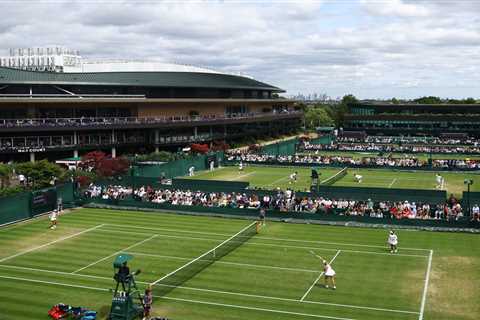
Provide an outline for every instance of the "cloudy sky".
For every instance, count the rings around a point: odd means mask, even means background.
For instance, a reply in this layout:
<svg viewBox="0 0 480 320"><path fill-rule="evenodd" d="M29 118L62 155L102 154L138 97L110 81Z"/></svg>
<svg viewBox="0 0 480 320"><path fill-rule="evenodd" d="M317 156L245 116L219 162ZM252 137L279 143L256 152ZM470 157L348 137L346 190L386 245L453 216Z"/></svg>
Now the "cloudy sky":
<svg viewBox="0 0 480 320"><path fill-rule="evenodd" d="M138 58L190 64L232 72L241 72L286 89L289 94L325 93L333 97L351 93L361 98L416 97L426 95L436 95L444 97L480 97L480 0L347 0L291 1L285 0L259 1L91 1L50 1L0 0L0 54L6 54L8 48L60 45L79 50L83 56L90 58Z"/></svg>

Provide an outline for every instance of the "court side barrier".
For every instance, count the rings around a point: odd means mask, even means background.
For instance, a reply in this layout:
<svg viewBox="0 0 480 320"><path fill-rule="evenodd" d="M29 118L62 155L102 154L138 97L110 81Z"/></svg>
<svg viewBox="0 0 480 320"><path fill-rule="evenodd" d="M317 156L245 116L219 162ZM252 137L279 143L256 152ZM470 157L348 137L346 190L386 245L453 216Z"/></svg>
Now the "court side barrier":
<svg viewBox="0 0 480 320"><path fill-rule="evenodd" d="M188 158L173 161L157 165L141 165L140 163L136 163L130 173L131 176L144 177L164 177L168 179L187 175L190 167L195 167L195 171L205 170L209 168L211 161L214 161L216 167L224 160L224 152L214 152L209 154L193 156Z"/></svg>
<svg viewBox="0 0 480 320"><path fill-rule="evenodd" d="M472 207L475 205L479 205L480 207L480 192L472 192L468 193L467 191L463 191L462 200L462 206L465 208L467 208L470 203L470 207Z"/></svg>
<svg viewBox="0 0 480 320"><path fill-rule="evenodd" d="M333 140L333 136L331 135L325 135L317 138L311 139L309 142L312 144L323 144L327 145L331 144Z"/></svg>
<svg viewBox="0 0 480 320"><path fill-rule="evenodd" d="M352 225L358 223L393 226L400 226L420 228L445 228L468 229L476 229L480 228L480 223L476 223L467 218L463 218L455 221L408 219L377 218L365 216L345 216L342 211L333 212L333 210L328 213L288 212L284 212L268 210L266 215L268 219L288 222L291 221L307 223L326 223L348 225ZM140 211L154 211L156 210L174 212L180 212L190 214L199 214L213 216L220 216L240 218L255 219L259 216L259 209L220 207L188 206L180 205L162 204L131 200L91 199L87 206L92 207L119 209L126 209Z"/></svg>
<svg viewBox="0 0 480 320"><path fill-rule="evenodd" d="M66 183L53 187L19 193L13 196L0 198L0 226L23 220L29 219L41 214L52 211L57 208L57 199L61 197L64 208L68 208L73 206L77 196L75 193L75 185L72 183Z"/></svg>
<svg viewBox="0 0 480 320"><path fill-rule="evenodd" d="M262 146L261 150L260 151L261 154L276 155L293 155L296 153L297 145L299 144L299 140L298 138L294 138L292 139L291 139Z"/></svg>

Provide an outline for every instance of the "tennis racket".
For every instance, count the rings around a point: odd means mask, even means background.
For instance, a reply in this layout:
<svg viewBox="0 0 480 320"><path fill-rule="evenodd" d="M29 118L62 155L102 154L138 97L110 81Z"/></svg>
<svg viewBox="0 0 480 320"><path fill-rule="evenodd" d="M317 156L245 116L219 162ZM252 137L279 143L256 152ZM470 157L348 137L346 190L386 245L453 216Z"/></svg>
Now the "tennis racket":
<svg viewBox="0 0 480 320"><path fill-rule="evenodd" d="M324 261L326 260L322 257L318 255L312 250L308 251L314 256L322 260L323 261Z"/></svg>

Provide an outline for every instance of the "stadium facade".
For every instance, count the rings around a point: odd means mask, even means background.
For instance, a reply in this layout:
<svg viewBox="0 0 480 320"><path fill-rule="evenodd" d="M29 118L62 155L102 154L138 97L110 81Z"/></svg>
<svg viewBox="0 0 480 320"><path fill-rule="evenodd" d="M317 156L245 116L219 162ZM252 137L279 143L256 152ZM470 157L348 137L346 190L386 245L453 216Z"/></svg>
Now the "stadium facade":
<svg viewBox="0 0 480 320"><path fill-rule="evenodd" d="M421 135L436 136L444 134L464 135L480 137L480 104L390 104L368 103L358 103L349 105L347 113L344 118L344 129L350 131L363 131L369 134L402 135Z"/></svg>
<svg viewBox="0 0 480 320"><path fill-rule="evenodd" d="M147 152L170 146L183 146L193 143L207 143L215 141L229 141L247 136L288 133L299 128L304 114L294 108L295 101L275 98L283 89L243 76L223 73L197 67L147 62L117 61L101 63L81 64L67 70L65 63L72 65L80 62L69 50L69 59L50 58L26 60L11 58L2 60L4 66L0 67L0 161L20 160L77 156L87 151L101 149L114 155L125 152ZM71 72L79 68L86 69L89 72Z"/></svg>

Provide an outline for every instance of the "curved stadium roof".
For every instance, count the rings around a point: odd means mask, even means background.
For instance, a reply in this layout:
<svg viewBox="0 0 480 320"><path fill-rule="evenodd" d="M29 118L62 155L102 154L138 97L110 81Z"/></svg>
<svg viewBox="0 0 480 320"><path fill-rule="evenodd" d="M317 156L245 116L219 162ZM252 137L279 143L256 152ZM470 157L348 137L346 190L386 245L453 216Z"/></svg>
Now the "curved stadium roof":
<svg viewBox="0 0 480 320"><path fill-rule="evenodd" d="M285 92L282 89L250 78L234 75L215 73L189 72L167 72L163 71L155 72L100 72L78 73L66 73L44 72L28 71L10 68L0 67L0 84L6 85L10 84L55 85L85 85L108 86L129 86L152 87L179 87L202 88L237 89L262 90L277 92Z"/></svg>

